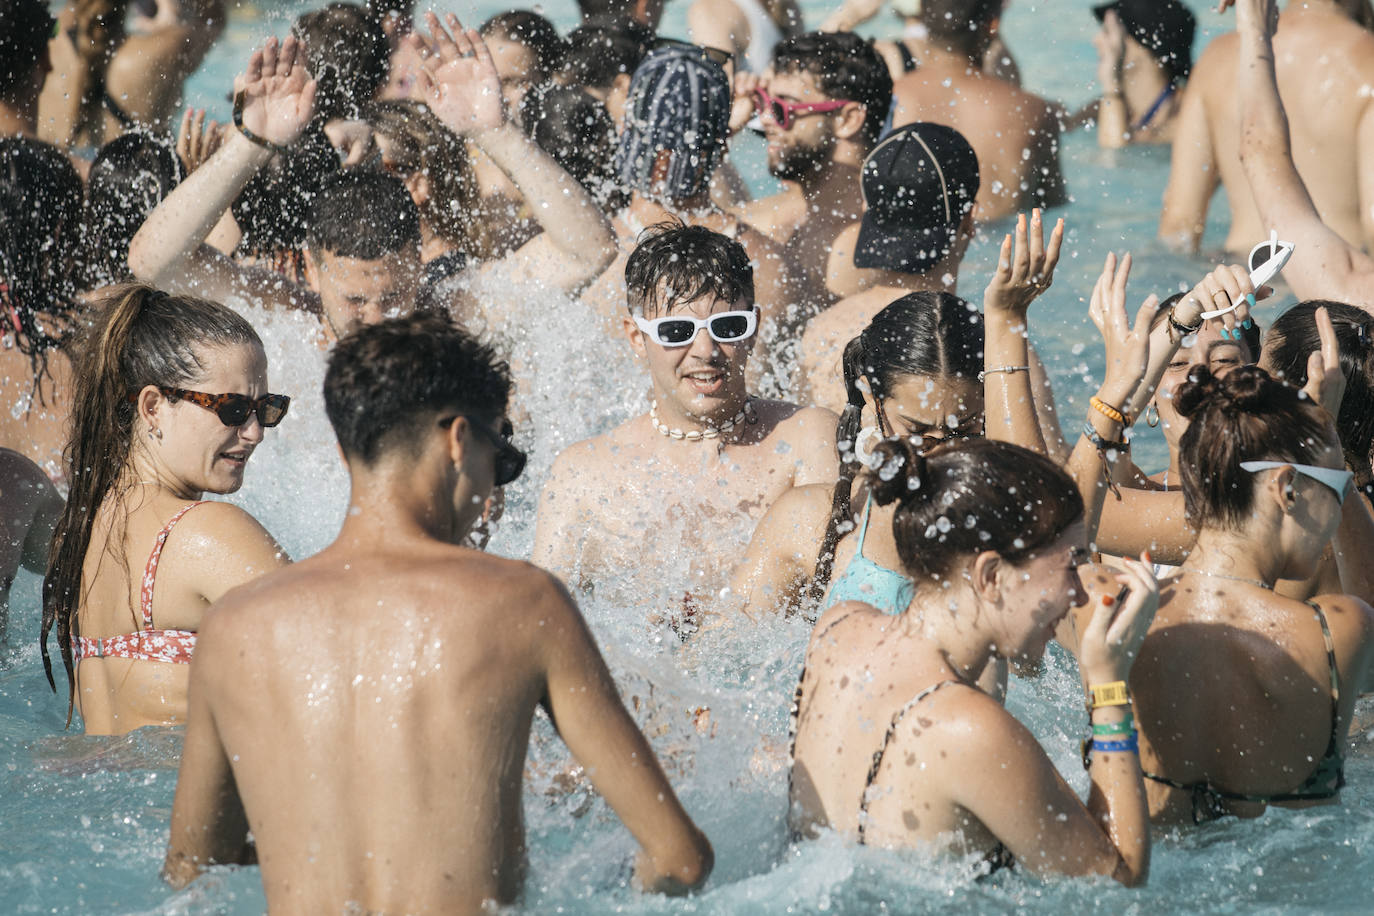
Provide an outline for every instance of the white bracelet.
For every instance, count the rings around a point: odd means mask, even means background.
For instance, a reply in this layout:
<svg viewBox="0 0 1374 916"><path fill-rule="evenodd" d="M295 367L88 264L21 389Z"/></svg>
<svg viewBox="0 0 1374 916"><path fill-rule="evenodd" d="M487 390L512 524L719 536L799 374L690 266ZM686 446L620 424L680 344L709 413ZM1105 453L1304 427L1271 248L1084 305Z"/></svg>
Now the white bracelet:
<svg viewBox="0 0 1374 916"><path fill-rule="evenodd" d="M1025 365L1023 366L1006 366L990 368L983 371L978 374L978 382L984 382L986 375L996 373L1011 373L1021 371L1025 371L1029 372L1031 366Z"/></svg>

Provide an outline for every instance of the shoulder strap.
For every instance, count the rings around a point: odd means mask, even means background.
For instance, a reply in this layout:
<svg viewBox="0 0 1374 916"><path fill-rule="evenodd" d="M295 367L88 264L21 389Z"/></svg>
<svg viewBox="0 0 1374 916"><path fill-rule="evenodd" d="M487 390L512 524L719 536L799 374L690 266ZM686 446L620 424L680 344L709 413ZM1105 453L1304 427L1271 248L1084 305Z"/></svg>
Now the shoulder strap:
<svg viewBox="0 0 1374 916"><path fill-rule="evenodd" d="M186 505L174 515L158 533L155 543L145 567L145 571L141 586L140 602L144 630L153 630L152 604L156 575L161 555L167 538L176 524L192 509L204 503L203 500Z"/></svg>
<svg viewBox="0 0 1374 916"><path fill-rule="evenodd" d="M869 522L870 512L873 501L871 492L866 498L858 533L859 533L855 554L855 558L863 557L863 548L866 538L866 534Z"/></svg>
<svg viewBox="0 0 1374 916"><path fill-rule="evenodd" d="M887 749L902 719L910 709L935 692L948 685L959 685L963 682L952 679L946 679L924 689L900 708L892 718L879 749L875 752L866 778L863 793L860 800L858 841L863 844L866 825L869 792L878 774Z"/></svg>
<svg viewBox="0 0 1374 916"><path fill-rule="evenodd" d="M902 67L904 73L909 73L917 70L917 64L913 55L905 44L904 40L900 39L894 42L896 48L901 59Z"/></svg>
<svg viewBox="0 0 1374 916"><path fill-rule="evenodd" d="M1320 606L1312 600L1305 602L1314 610L1322 630L1328 661L1330 680L1332 711L1332 726L1326 756L1330 757L1337 751L1339 722L1339 679L1333 641L1327 620Z"/></svg>

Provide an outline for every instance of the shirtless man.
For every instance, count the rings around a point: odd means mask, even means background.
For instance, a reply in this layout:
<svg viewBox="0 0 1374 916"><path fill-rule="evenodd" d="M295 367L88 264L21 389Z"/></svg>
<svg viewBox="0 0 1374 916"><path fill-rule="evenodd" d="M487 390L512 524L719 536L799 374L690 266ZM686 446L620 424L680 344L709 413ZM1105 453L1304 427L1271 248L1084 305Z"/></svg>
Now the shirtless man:
<svg viewBox="0 0 1374 916"><path fill-rule="evenodd" d="M919 123L900 127L884 138L864 164L862 178L866 209L857 234L849 233L845 248L854 251L852 261L865 276L864 291L845 298L811 320L802 338L800 364L805 402L840 412L847 402L841 361L844 348L886 306L907 293L922 290L955 292L960 264L974 231L972 210L980 185L979 163L971 146L956 130L939 124Z"/></svg>
<svg viewBox="0 0 1374 916"><path fill-rule="evenodd" d="M1366 0L1292 0L1282 14L1273 44L1273 64L1283 104L1291 118L1291 157L1322 220L1347 243L1366 250L1374 240L1374 106L1367 89L1374 84L1374 35L1356 23L1344 9L1368 4ZM1213 40L1194 66L1173 146L1170 180L1165 193L1159 233L1165 242L1184 250L1197 250L1203 236L1208 205L1219 181L1224 187L1232 219L1225 245L1228 251L1245 252L1276 228L1286 240L1284 225L1261 217L1240 160L1247 152L1242 141L1241 104L1249 100L1236 90L1237 67L1243 64L1241 35L1233 32Z"/></svg>
<svg viewBox="0 0 1374 916"><path fill-rule="evenodd" d="M783 192L739 206L735 213L782 246L788 272L797 282L797 297L813 315L836 298L826 285L826 263L838 235L861 217L863 205L857 182L862 163L877 141L891 102L892 81L882 60L868 43L850 32L815 32L782 41L775 49L768 74L760 81L741 74L734 84L737 113L757 110L765 130L769 170L776 178L790 183Z"/></svg>
<svg viewBox="0 0 1374 916"><path fill-rule="evenodd" d="M183 182L156 208L131 242L128 264L137 277L153 284L222 301L239 297L266 308L301 308L317 312L329 305L320 301L317 292L283 281L278 275L241 266L203 242L226 209L277 147L291 145L310 124L314 110L315 81L304 68L304 51L290 35L279 46L273 38L251 57L247 73L235 81L243 100L242 129L225 142L216 154ZM430 14L431 44L423 44L413 33L407 40L423 61L415 92L450 129L475 141L535 201L546 231L513 254L527 271L564 290L576 291L599 274L615 255L614 239L604 218L588 193L505 117L492 58L479 37L463 31L454 16L449 18L453 36ZM414 296L414 270L392 271L377 263L365 265L370 278L391 284L387 291L371 290L371 295ZM329 258L328 252L310 252L320 264ZM418 268L418 243L412 258Z"/></svg>
<svg viewBox="0 0 1374 916"><path fill-rule="evenodd" d="M1050 207L1065 203L1066 193L1059 161L1060 131L1055 106L981 70L984 52L995 35L995 24L1002 8L1001 0L924 0L920 16L930 35L920 67L894 83L894 127L921 120L949 125L963 134L976 152L983 178L974 215L980 221L994 220L1031 207Z"/></svg>
<svg viewBox="0 0 1374 916"><path fill-rule="evenodd" d="M1296 166L1287 121L1275 77L1275 62L1271 34L1278 15L1273 0L1247 0L1236 4L1237 29L1240 45L1236 83L1241 102L1241 163L1263 223L1278 230L1282 239L1295 243L1294 252L1282 275L1300 300L1329 299L1353 304L1374 314L1374 259L1343 238L1336 228L1324 222Z"/></svg>
<svg viewBox="0 0 1374 916"><path fill-rule="evenodd" d="M335 346L325 384L326 406L352 477L351 509L336 541L321 553L226 595L204 617L191 674L190 711L163 877L180 887L209 865L243 862L251 830L269 910L275 913L468 913L517 900L523 877L522 777L532 717L541 705L595 786L640 843L635 880L644 889L680 894L701 885L712 867L711 847L680 805L648 744L629 718L579 612L555 578L533 567L457 546L478 519L486 495L520 475L525 458L508 440L509 374L492 351L445 318L416 315L362 328Z"/></svg>
<svg viewBox="0 0 1374 916"><path fill-rule="evenodd" d="M701 596L722 587L732 564L741 556L755 524L788 487L836 479L837 459L833 434L838 418L828 411L748 396L744 368L753 348L758 317L748 256L739 243L702 227L678 225L651 230L628 259L626 273L628 314L622 324L632 350L646 365L652 381L651 410L598 437L571 446L558 456L540 497L533 561L556 572L575 589L615 584L636 604L658 600L681 607L684 592Z"/></svg>

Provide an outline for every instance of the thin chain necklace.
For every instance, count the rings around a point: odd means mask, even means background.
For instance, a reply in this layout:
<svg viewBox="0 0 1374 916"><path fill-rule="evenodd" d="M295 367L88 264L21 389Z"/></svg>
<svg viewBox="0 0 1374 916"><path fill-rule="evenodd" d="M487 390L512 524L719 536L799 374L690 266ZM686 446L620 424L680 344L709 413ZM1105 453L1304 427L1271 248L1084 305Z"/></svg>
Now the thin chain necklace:
<svg viewBox="0 0 1374 916"><path fill-rule="evenodd" d="M1213 578L1222 579L1239 582L1256 586L1262 589L1272 591L1273 586L1265 583L1261 580L1218 573L1192 568L1180 568L1184 572L1197 574Z"/></svg>
<svg viewBox="0 0 1374 916"><path fill-rule="evenodd" d="M670 428L659 420L656 412L657 400L651 400L650 418L654 429L664 436L673 440L698 441L717 438L724 433L728 432L744 421L749 414L749 399L746 399L745 405L733 418L718 425L707 424L705 429L697 429L685 431L675 428Z"/></svg>

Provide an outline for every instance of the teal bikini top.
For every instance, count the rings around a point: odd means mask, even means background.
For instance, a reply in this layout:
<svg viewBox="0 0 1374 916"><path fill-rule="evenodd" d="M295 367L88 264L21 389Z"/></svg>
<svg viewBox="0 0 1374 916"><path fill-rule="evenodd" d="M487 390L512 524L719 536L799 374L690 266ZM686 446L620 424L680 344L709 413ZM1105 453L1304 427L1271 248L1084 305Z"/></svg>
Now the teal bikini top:
<svg viewBox="0 0 1374 916"><path fill-rule="evenodd" d="M821 612L842 602L852 600L866 603L889 615L901 614L908 608L914 595L914 583L904 575L873 562L862 554L872 503L871 495L866 501L859 531L859 538L854 557L840 576L834 580Z"/></svg>

